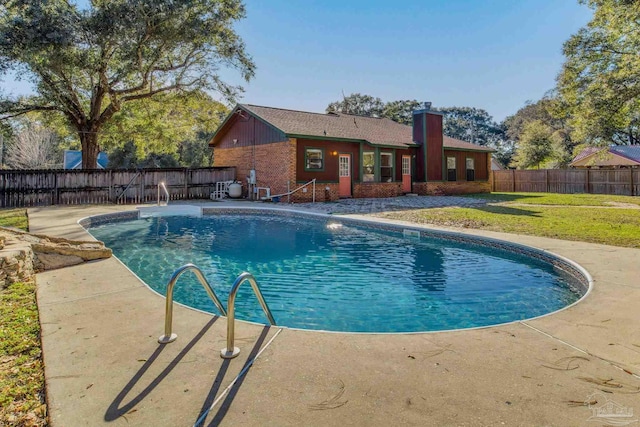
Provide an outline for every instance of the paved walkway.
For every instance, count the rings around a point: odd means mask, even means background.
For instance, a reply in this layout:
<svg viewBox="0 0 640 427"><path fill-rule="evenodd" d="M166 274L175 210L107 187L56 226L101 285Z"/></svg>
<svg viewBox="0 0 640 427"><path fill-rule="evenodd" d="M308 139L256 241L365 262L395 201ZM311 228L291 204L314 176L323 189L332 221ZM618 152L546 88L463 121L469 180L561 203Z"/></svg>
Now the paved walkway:
<svg viewBox="0 0 640 427"><path fill-rule="evenodd" d="M262 327L238 321L236 335L242 352L238 358L223 362L218 353L225 345L226 320L177 306L174 313L174 330L180 338L165 347L155 341L162 332L164 299L151 291L115 258L38 274L38 297L50 414L53 426L113 425L141 426L240 425L252 426L405 425L428 426L458 425L463 426L529 425L580 426L605 424L606 418L593 418L593 409L612 401L640 414L640 329L637 322L640 305L640 250L516 235L465 230L469 234L500 238L548 250L577 261L594 276L594 289L588 297L576 306L551 316L492 328L440 333L391 335L326 333ZM91 238L76 222L80 217L124 209L116 206L29 209L31 231L73 238Z"/></svg>
<svg viewBox="0 0 640 427"><path fill-rule="evenodd" d="M400 197L357 199L343 199L334 202L320 203L301 203L293 205L282 204L285 206L292 206L296 208L311 210L318 212L330 214L366 214L400 210L449 207L454 206L469 207L486 205L488 201L481 199L477 199L469 197L446 196L404 196Z"/></svg>

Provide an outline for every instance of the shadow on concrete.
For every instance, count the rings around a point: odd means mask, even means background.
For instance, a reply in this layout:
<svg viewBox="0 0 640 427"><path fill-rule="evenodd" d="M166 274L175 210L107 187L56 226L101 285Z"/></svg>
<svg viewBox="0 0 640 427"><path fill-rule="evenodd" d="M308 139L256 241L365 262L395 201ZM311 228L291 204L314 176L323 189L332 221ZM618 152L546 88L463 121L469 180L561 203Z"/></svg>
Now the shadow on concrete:
<svg viewBox="0 0 640 427"><path fill-rule="evenodd" d="M213 417L208 426L217 426L222 422L252 366L255 359L269 333L270 327L265 325L260 335L257 339L240 372L239 377L230 389L226 397ZM222 365L207 396L204 401L200 412L194 424L194 427L199 427L203 426L216 396L217 395L231 360L225 360Z"/></svg>
<svg viewBox="0 0 640 427"><path fill-rule="evenodd" d="M113 421L125 414L146 398L167 376L178 364L211 327L219 318L216 316L211 319L194 337L167 366L158 376L154 379L136 396L127 403L123 405L124 400L128 394L144 375L163 351L166 345L159 344L152 354L138 371L126 385L109 406L104 416L104 421Z"/></svg>

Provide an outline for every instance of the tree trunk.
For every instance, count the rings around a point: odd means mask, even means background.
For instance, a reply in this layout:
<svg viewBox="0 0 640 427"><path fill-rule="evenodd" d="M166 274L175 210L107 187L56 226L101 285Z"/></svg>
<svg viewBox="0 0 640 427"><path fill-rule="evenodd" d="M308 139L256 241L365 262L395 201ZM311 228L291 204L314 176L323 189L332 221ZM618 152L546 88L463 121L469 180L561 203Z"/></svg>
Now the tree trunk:
<svg viewBox="0 0 640 427"><path fill-rule="evenodd" d="M98 134L95 132L85 131L81 131L80 136L82 151L82 169L97 169L97 160L99 152L98 138Z"/></svg>

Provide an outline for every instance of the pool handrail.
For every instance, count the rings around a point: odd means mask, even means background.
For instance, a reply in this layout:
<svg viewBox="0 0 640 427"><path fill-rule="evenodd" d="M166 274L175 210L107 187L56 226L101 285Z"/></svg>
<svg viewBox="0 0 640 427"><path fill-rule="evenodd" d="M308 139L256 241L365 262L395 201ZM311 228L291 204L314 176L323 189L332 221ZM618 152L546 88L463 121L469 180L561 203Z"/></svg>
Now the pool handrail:
<svg viewBox="0 0 640 427"><path fill-rule="evenodd" d="M221 357L225 359L235 358L240 353L240 349L234 346L235 322L235 301L236 295L241 284L248 280L264 312L272 326L276 326L276 323L270 310L263 296L259 286L254 276L248 272L244 272L238 276L231 288L228 299L227 308L227 347L221 350Z"/></svg>
<svg viewBox="0 0 640 427"><path fill-rule="evenodd" d="M226 311L213 289L200 269L196 266L194 264L188 263L175 270L172 275L167 285L165 307L165 329L164 334L158 338L158 343L165 344L175 341L177 338L177 334L172 333L173 301L173 289L179 277L187 271L192 271L196 276L208 294L210 298L223 316L227 315Z"/></svg>
<svg viewBox="0 0 640 427"><path fill-rule="evenodd" d="M162 187L163 190L166 196L166 205L170 204L169 203L170 195L164 182L159 182L157 188L157 206L160 206L160 188Z"/></svg>

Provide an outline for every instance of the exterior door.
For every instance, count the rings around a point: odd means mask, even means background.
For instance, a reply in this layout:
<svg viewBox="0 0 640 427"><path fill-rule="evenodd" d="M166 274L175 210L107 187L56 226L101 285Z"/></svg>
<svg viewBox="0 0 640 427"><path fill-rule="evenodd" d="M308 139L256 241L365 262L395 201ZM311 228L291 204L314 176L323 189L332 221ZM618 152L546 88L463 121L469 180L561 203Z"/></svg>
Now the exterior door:
<svg viewBox="0 0 640 427"><path fill-rule="evenodd" d="M411 156L402 156L402 178L403 192L407 193L411 193Z"/></svg>
<svg viewBox="0 0 640 427"><path fill-rule="evenodd" d="M339 154L339 193L340 197L352 197L351 188L351 154Z"/></svg>

